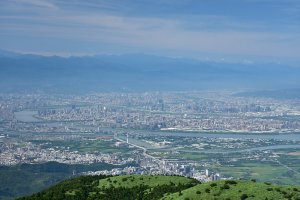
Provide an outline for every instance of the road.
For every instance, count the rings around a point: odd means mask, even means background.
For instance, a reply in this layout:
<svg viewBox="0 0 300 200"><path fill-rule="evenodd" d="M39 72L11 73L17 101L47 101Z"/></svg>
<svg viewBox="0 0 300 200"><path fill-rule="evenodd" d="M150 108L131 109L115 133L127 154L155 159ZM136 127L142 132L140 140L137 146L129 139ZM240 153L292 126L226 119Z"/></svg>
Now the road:
<svg viewBox="0 0 300 200"><path fill-rule="evenodd" d="M130 142L130 141L129 139L128 144L131 146L133 146L142 150L143 151L143 155L146 157L153 159L153 161L160 162L160 161L159 159L154 157L151 155L147 154L147 150L146 148L135 144ZM121 142L127 143L128 142L120 138L115 135L114 138L115 139Z"/></svg>

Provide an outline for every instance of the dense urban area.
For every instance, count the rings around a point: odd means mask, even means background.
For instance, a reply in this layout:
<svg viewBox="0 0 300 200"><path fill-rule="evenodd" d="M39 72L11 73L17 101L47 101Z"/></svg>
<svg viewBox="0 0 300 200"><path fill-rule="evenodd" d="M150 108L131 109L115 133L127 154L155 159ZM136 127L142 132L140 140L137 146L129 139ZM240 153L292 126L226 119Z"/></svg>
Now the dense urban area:
<svg viewBox="0 0 300 200"><path fill-rule="evenodd" d="M21 164L34 164L54 162L72 165L88 165L96 163L105 163L111 165L109 169L79 171L73 170L71 176L84 175L159 174L188 176L204 182L222 179L242 178L289 184L300 184L300 109L300 101L242 96L235 92L226 91L216 92L158 92L136 93L99 93L84 95L12 94L0 94L0 166L13 166Z"/></svg>

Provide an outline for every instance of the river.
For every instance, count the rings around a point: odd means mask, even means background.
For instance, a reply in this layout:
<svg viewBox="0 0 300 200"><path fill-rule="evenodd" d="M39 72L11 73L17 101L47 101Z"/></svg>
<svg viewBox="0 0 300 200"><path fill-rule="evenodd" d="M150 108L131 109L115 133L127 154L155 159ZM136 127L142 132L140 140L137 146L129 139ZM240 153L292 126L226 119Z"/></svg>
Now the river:
<svg viewBox="0 0 300 200"><path fill-rule="evenodd" d="M27 122L39 122L40 120L34 117L34 116L38 114L37 111L25 110L17 112L14 113L16 118L18 121Z"/></svg>

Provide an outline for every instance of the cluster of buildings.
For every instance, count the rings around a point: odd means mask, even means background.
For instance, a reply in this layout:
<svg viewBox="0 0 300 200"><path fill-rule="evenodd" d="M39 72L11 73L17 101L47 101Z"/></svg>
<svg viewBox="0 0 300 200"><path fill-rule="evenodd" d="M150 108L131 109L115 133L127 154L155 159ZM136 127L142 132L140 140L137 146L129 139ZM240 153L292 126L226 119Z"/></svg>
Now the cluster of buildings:
<svg viewBox="0 0 300 200"><path fill-rule="evenodd" d="M34 144L27 142L20 144L22 145L9 143L10 144L0 144L0 165L4 165L8 166L13 165L25 163L32 163L30 164L38 163L42 163L52 161L68 164L89 164L93 163L102 162L115 165L121 165L130 163L134 160L130 159L125 159L119 154L114 154L92 153L80 153L76 151L62 150L55 149L51 147L52 148L43 148L39 145Z"/></svg>
<svg viewBox="0 0 300 200"><path fill-rule="evenodd" d="M54 147L43 148L38 144L33 144L25 137L34 135L35 140L63 140L67 138L71 140L86 138L90 135L96 135L104 128L124 128L128 130L159 130L200 131L257 132L300 132L300 104L298 100L288 102L270 99L240 98L227 93L174 93L170 92L162 93L150 92L152 93L106 93L77 96L73 95L53 95L39 94L33 95L11 94L0 95L0 165L12 165L24 163L39 163L53 161L69 164L87 164L103 162L115 165L123 165L136 161L136 166L84 173L93 175L98 174L116 175L125 174L153 174L178 175L192 177L204 182L222 179L219 173L214 173L209 170L196 170L194 165L189 162L178 159L168 159L148 153L146 148L128 142L128 137L124 140L115 137L114 147L121 148L134 147L140 149L128 158L124 158L121 153L115 153L107 154L99 152L85 152L71 151L67 149L58 149ZM248 140L241 141L237 140L226 141L218 139L203 138L192 141L182 136L178 144L156 138L147 142L155 148L173 148L172 151L186 150L196 151L206 149L210 150L229 149L239 149L248 148ZM254 140L250 142L258 147L278 144L281 142ZM15 134L15 142L1 142L5 134ZM251 152L242 159L260 159L264 157ZM22 119L16 114L22 111L35 112L26 119L26 115L22 114ZM228 162L232 162L240 158L229 158ZM268 151L264 154L269 156Z"/></svg>
<svg viewBox="0 0 300 200"><path fill-rule="evenodd" d="M96 132L100 127L123 128L149 130L173 130L196 131L237 131L260 132L277 132L300 131L300 123L296 116L300 116L299 102L295 101L283 101L268 99L262 99L258 100L250 97L244 98L234 96L229 93L170 93L154 93L105 93L82 96L66 95L50 95L42 94L28 95L16 94L0 95L0 121L2 124L1 129L23 132ZM40 123L22 123L22 119L16 117L15 113L23 110L27 110L37 111L35 116L41 120Z"/></svg>
<svg viewBox="0 0 300 200"><path fill-rule="evenodd" d="M132 174L151 175L176 175L194 178L202 182L217 181L217 180L226 179L230 179L232 178L227 178L221 177L220 173L215 173L210 171L207 169L203 171L198 171L194 169L192 169L190 165L181 165L175 164L171 167L169 166L168 168L164 167L162 168L158 168L153 166L151 167L139 166L135 167L133 166L122 168L115 168L110 170L90 171L84 172L80 174L83 175L125 175Z"/></svg>
<svg viewBox="0 0 300 200"><path fill-rule="evenodd" d="M48 162L53 161L68 164L88 164L102 162L117 165L123 165L135 162L135 166L120 168L114 168L110 170L94 171L90 171L82 173L84 175L97 175L101 174L110 175L135 174L160 175L160 174L169 175L177 175L196 178L197 179L205 182L220 179L220 175L208 173L208 169L206 172L202 172L195 170L189 163L182 163L180 164L173 160L171 161L154 157L142 151L135 151L136 153L131 157L126 159L122 158L122 155L114 153L113 154L91 153L80 153L76 151L62 150L55 149L55 147L47 148L42 148L41 145L30 143L32 142L25 142L21 144L13 143L4 143L0 144L0 165L8 166L25 163L29 163L31 164ZM127 136L127 140L123 141L118 141L114 144L120 148L127 147L131 145L129 142Z"/></svg>
<svg viewBox="0 0 300 200"><path fill-rule="evenodd" d="M123 128L155 130L159 129L164 130L212 131L237 131L260 132L269 132L300 131L300 122L291 118L288 120L278 117L290 114L295 115L300 115L299 108L293 108L282 105L275 101L263 101L257 102L257 100L242 100L232 97L224 98L217 101L214 99L199 98L194 97L193 101L186 97L172 94L163 96L166 100L160 99L159 96L155 96L140 94L140 97L136 94L126 94L121 99L115 100L120 97L109 96L111 102L103 101L108 104L100 104L96 101L92 106L76 107L75 105L59 109L40 109L37 115L41 118L48 121L80 121L85 125L96 127L102 127ZM69 126L70 132L73 127Z"/></svg>

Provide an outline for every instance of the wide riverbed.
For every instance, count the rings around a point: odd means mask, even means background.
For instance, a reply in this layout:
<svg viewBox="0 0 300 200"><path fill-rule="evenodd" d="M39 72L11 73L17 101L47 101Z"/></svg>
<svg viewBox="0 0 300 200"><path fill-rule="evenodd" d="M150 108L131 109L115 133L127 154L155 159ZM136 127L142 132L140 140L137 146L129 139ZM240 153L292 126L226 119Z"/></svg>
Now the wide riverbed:
<svg viewBox="0 0 300 200"><path fill-rule="evenodd" d="M271 134L267 133L263 134L250 134L242 133L244 134L236 133L196 133L176 132L150 132L147 134L151 135L166 136L185 137L197 137L216 138L221 138L248 139L264 139L271 140L269 139L282 140L289 140L300 141L300 133L291 133Z"/></svg>
<svg viewBox="0 0 300 200"><path fill-rule="evenodd" d="M17 112L14 113L16 118L18 121L27 122L39 122L40 120L34 117L34 116L38 114L37 111L27 111L26 110Z"/></svg>

